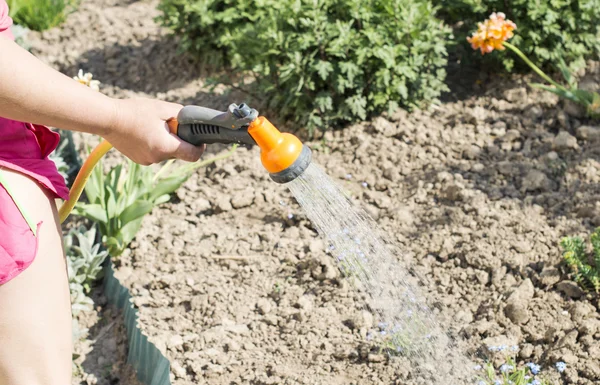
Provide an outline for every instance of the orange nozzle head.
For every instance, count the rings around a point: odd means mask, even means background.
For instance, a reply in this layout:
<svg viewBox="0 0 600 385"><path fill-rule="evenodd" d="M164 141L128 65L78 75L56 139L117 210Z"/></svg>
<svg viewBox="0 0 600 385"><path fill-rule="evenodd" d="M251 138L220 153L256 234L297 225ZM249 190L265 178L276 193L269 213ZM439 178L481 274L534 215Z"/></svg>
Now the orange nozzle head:
<svg viewBox="0 0 600 385"><path fill-rule="evenodd" d="M271 174L275 174L285 170L291 167L301 155L303 149L303 145L299 139L293 135L288 133L282 133L276 128L265 118L260 116L251 123L248 129L248 132L256 142L261 150L261 161L266 170Z"/></svg>

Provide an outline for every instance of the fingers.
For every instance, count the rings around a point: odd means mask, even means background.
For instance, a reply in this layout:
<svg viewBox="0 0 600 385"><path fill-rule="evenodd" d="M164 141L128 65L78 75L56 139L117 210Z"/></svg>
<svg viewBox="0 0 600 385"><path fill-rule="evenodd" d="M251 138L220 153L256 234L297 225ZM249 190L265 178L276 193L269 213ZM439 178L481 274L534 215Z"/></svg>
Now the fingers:
<svg viewBox="0 0 600 385"><path fill-rule="evenodd" d="M170 134L166 136L168 136L167 143L165 143L166 151L171 157L190 162L195 162L199 160L203 153L206 147L205 145L199 146L195 146L182 140L177 137Z"/></svg>

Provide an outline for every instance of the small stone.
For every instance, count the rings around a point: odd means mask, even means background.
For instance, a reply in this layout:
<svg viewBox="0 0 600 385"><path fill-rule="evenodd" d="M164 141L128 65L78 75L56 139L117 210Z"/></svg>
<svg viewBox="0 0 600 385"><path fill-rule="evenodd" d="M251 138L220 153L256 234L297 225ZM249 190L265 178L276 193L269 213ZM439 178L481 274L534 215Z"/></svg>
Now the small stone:
<svg viewBox="0 0 600 385"><path fill-rule="evenodd" d="M557 160L559 157L558 153L555 152L555 151L551 151L547 153L545 157L546 157L546 160L551 162Z"/></svg>
<svg viewBox="0 0 600 385"><path fill-rule="evenodd" d="M323 241L319 238L316 238L311 241L309 245L309 249L311 253L316 253L323 252L325 248L324 245Z"/></svg>
<svg viewBox="0 0 600 385"><path fill-rule="evenodd" d="M186 280L186 284L191 287L195 284L195 281L191 278L187 278Z"/></svg>
<svg viewBox="0 0 600 385"><path fill-rule="evenodd" d="M579 298L584 295L584 291L578 286L578 284L572 281L563 281L559 283L556 286L559 291L572 298Z"/></svg>
<svg viewBox="0 0 600 385"><path fill-rule="evenodd" d="M400 180L400 173L398 169L394 167L389 167L384 170L383 174L384 178L385 178L393 182L396 182Z"/></svg>
<svg viewBox="0 0 600 385"><path fill-rule="evenodd" d="M529 119L536 120L540 118L543 114L543 110L538 106L537 105L533 105L525 112L525 116L529 118Z"/></svg>
<svg viewBox="0 0 600 385"><path fill-rule="evenodd" d="M184 342L182 336L178 335L175 335L171 336L168 342L168 347L172 349L180 346L183 345Z"/></svg>
<svg viewBox="0 0 600 385"><path fill-rule="evenodd" d="M471 169L475 172L480 172L484 170L485 166L481 163L475 163L472 167Z"/></svg>
<svg viewBox="0 0 600 385"><path fill-rule="evenodd" d="M521 192L536 191L547 191L551 189L552 184L546 174L541 171L534 169L532 169L525 175L521 183Z"/></svg>
<svg viewBox="0 0 600 385"><path fill-rule="evenodd" d="M504 92L504 98L510 102L515 103L520 105L524 105L526 103L527 99L527 92L525 88L524 87L520 87L518 88L510 89Z"/></svg>
<svg viewBox="0 0 600 385"><path fill-rule="evenodd" d="M600 127L596 126L583 125L579 127L578 127L576 131L577 138L581 139L592 140L600 139Z"/></svg>
<svg viewBox="0 0 600 385"><path fill-rule="evenodd" d="M559 270L555 268L549 267L551 268L544 268L540 274L540 283L544 286L548 287L553 285L560 281L560 277L561 275Z"/></svg>
<svg viewBox="0 0 600 385"><path fill-rule="evenodd" d="M171 360L170 366L172 370L176 377L184 379L185 377L186 379L186 371L179 362L175 360Z"/></svg>
<svg viewBox="0 0 600 385"><path fill-rule="evenodd" d="M382 117L377 117L373 122L373 127L375 131L381 134L386 137L390 137L396 135L398 132L398 125L393 123Z"/></svg>
<svg viewBox="0 0 600 385"><path fill-rule="evenodd" d="M591 305L583 302L576 302L569 308L569 312L574 322L580 323L584 319L591 313L595 310Z"/></svg>
<svg viewBox="0 0 600 385"><path fill-rule="evenodd" d="M563 111L558 111L557 115L557 119L559 124L561 128L567 130L571 128L570 125L569 118L567 113Z"/></svg>
<svg viewBox="0 0 600 385"><path fill-rule="evenodd" d="M587 361L585 367L582 368L582 374L591 379L594 378L599 379L600 377L600 364L597 362L591 361Z"/></svg>
<svg viewBox="0 0 600 385"><path fill-rule="evenodd" d="M491 132L494 135L498 137L502 137L506 134L507 126L506 122L502 121L497 121L492 125Z"/></svg>
<svg viewBox="0 0 600 385"><path fill-rule="evenodd" d="M524 324L529 320L530 316L529 310L527 309L527 305L519 302L520 303L513 303L506 306L504 310L505 314L510 320L516 324Z"/></svg>
<svg viewBox="0 0 600 385"><path fill-rule="evenodd" d="M524 324L529 320L530 316L528 309L528 302L533 298L534 292L534 288L530 279L526 279L523 283L511 293L506 302L507 304L504 310L506 316L513 322L517 324Z"/></svg>
<svg viewBox="0 0 600 385"><path fill-rule="evenodd" d="M223 195L218 198L217 199L215 203L215 210L217 213L230 211L234 208L233 207L230 201L229 197Z"/></svg>
<svg viewBox="0 0 600 385"><path fill-rule="evenodd" d="M369 362L383 362L385 361L385 357L383 354L379 354L369 353L367 358Z"/></svg>
<svg viewBox="0 0 600 385"><path fill-rule="evenodd" d="M312 309L313 305L311 300L306 296L303 296L299 298L296 304L297 307L307 312L310 312Z"/></svg>
<svg viewBox="0 0 600 385"><path fill-rule="evenodd" d="M516 241L513 245L514 248L517 252L522 253L526 253L532 250L533 247L532 246L530 242L524 241Z"/></svg>
<svg viewBox="0 0 600 385"><path fill-rule="evenodd" d="M201 212L209 210L211 208L211 204L208 200L201 198L196 198L193 204L195 209Z"/></svg>
<svg viewBox="0 0 600 385"><path fill-rule="evenodd" d="M380 210L376 207L372 205L367 205L363 208L365 208L365 210L373 220L378 220L380 216Z"/></svg>
<svg viewBox="0 0 600 385"><path fill-rule="evenodd" d="M560 131L554 139L552 144L552 148L556 150L561 150L574 149L578 148L577 139L566 131Z"/></svg>
<svg viewBox="0 0 600 385"><path fill-rule="evenodd" d="M260 299L259 299L256 305L256 307L260 314L264 315L270 312L271 310L271 304L267 299L263 298L262 298Z"/></svg>
<svg viewBox="0 0 600 385"><path fill-rule="evenodd" d="M584 107L578 103L573 102L569 100L565 100L564 103L564 111L569 115L576 118L584 118L586 115L586 111Z"/></svg>
<svg viewBox="0 0 600 385"><path fill-rule="evenodd" d="M534 350L533 345L529 344L522 345L518 355L523 359L525 359L530 358L533 354Z"/></svg>
<svg viewBox="0 0 600 385"><path fill-rule="evenodd" d="M464 199L463 187L457 184L451 184L442 191L442 196L446 199L452 201L460 201Z"/></svg>
<svg viewBox="0 0 600 385"><path fill-rule="evenodd" d="M226 346L227 350L232 352L239 351L241 347L240 346L236 341L232 340L231 340L227 342Z"/></svg>
<svg viewBox="0 0 600 385"><path fill-rule="evenodd" d="M596 319L586 319L588 320L584 320L580 323L580 327L579 329L583 336L584 335L590 335L592 336L597 333L600 332L600 320Z"/></svg>
<svg viewBox="0 0 600 385"><path fill-rule="evenodd" d="M233 208L238 209L246 207L251 206L254 200L254 196L251 191L245 191L247 190L236 193L231 200L231 205Z"/></svg>
<svg viewBox="0 0 600 385"><path fill-rule="evenodd" d="M465 147L463 151L463 158L472 160L476 159L480 156L481 152L481 148L475 145L471 144Z"/></svg>
<svg viewBox="0 0 600 385"><path fill-rule="evenodd" d="M502 137L502 141L507 142L511 142L519 138L520 137L520 133L519 131L514 129L511 129L506 132L506 134Z"/></svg>

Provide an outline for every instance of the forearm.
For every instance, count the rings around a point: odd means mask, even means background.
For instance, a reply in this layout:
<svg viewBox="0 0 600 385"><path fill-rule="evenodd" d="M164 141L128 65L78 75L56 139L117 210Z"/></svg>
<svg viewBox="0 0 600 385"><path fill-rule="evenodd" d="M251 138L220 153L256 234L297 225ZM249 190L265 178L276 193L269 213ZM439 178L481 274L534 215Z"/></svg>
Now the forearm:
<svg viewBox="0 0 600 385"><path fill-rule="evenodd" d="M57 127L62 129L92 133L104 136L110 132L113 123L117 118L117 108L114 100L79 83L44 64L28 52L10 40L0 37L0 116L14 120Z"/></svg>

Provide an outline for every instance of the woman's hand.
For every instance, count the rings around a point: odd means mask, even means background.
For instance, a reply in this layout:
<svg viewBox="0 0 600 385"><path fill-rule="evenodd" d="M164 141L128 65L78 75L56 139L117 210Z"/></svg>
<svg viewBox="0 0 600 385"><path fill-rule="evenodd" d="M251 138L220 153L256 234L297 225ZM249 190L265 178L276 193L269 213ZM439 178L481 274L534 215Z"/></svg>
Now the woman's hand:
<svg viewBox="0 0 600 385"><path fill-rule="evenodd" d="M148 165L168 159L179 159L191 162L197 161L205 150L205 146L198 147L184 141L170 133L166 121L171 118L176 117L182 107L181 105L157 100L142 98L115 100L115 117L112 127L102 136L118 150L133 161L142 165Z"/></svg>

